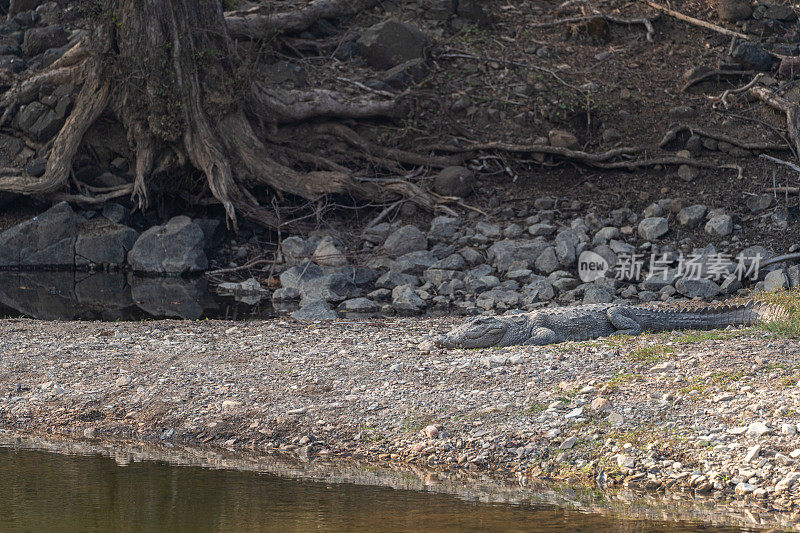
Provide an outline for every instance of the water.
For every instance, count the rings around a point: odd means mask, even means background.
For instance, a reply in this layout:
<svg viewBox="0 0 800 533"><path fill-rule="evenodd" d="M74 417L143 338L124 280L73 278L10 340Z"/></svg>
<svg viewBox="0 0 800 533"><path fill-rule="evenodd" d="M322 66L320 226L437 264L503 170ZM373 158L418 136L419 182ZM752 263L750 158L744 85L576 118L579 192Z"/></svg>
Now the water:
<svg viewBox="0 0 800 533"><path fill-rule="evenodd" d="M152 318L177 318L193 320L208 318L232 319L273 318L276 314L268 299L249 304L213 293L206 278L149 278L120 273L98 273L53 271L0 271L0 318L24 316L46 320L136 320Z"/></svg>
<svg viewBox="0 0 800 533"><path fill-rule="evenodd" d="M109 457L65 455L0 447L0 530L7 532L169 531L173 533L214 531L239 533L269 531L281 532L340 531L346 532L441 531L613 532L700 532L713 533L743 531L739 528L704 526L689 522L667 522L617 519L544 505L492 504L466 501L452 495L345 483L333 484L284 478L269 474L231 470L214 470L191 466L171 466L163 462L145 461L122 466Z"/></svg>

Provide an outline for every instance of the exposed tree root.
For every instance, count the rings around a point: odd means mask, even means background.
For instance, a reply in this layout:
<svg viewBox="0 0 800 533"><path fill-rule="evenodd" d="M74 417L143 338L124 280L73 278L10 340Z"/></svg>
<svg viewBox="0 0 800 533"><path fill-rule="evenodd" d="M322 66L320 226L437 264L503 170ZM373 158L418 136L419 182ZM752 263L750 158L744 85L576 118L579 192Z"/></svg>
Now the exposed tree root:
<svg viewBox="0 0 800 533"><path fill-rule="evenodd" d="M783 112L786 116L788 135L792 143L796 153L800 155L800 109L797 105L782 97L775 94L766 87L756 86L749 89L749 94L765 103L774 109Z"/></svg>
<svg viewBox="0 0 800 533"><path fill-rule="evenodd" d="M738 94L744 92L748 90L756 84L759 80L766 75L763 73L757 73L754 77L750 82L743 86L739 88L735 89L729 89L724 91L716 100L717 100L713 105L715 108L720 102L727 110L731 105L728 100L729 96L734 94Z"/></svg>
<svg viewBox="0 0 800 533"><path fill-rule="evenodd" d="M712 78L731 77L739 77L753 74L758 74L758 71L746 70L709 69L708 71L698 73L684 80L684 84L681 86L680 91L683 92L692 86Z"/></svg>
<svg viewBox="0 0 800 533"><path fill-rule="evenodd" d="M695 135L729 143L730 144L744 149L758 151L768 151L791 150L790 146L784 143L759 143L743 141L734 137L695 126L685 124L681 124L670 129L659 143L659 147L663 148L671 142L676 139L677 135L684 131L688 131Z"/></svg>
<svg viewBox="0 0 800 533"><path fill-rule="evenodd" d="M380 0L313 0L306 7L278 13L269 13L271 6L260 5L248 9L226 13L225 20L228 31L232 37L243 39L262 39L278 33L300 33L322 18L335 18L346 15L351 15L372 7L378 4Z"/></svg>
<svg viewBox="0 0 800 533"><path fill-rule="evenodd" d="M366 97L345 95L339 92L323 89L299 91L270 88L261 83L256 82L252 86L249 102L251 110L257 115L271 122L282 123L299 122L318 117L358 119L381 116L386 117L398 117L402 112L401 107L395 99L381 101Z"/></svg>
<svg viewBox="0 0 800 533"><path fill-rule="evenodd" d="M623 161L610 162L609 160L621 156L634 154L642 152L642 148L622 147L597 154L546 145L517 145L499 142L490 142L463 146L437 145L430 148L434 150L456 153L462 153L486 150L494 150L518 153L535 153L555 155L565 160L578 162L594 168L605 169L625 169L632 170L638 168L661 165L688 165L701 168L727 168L736 170L741 178L743 170L739 165L722 165L690 158L674 157L646 158Z"/></svg>
<svg viewBox="0 0 800 533"><path fill-rule="evenodd" d="M594 19L602 19L608 22L623 25L635 25L639 24L644 26L646 30L646 37L649 42L654 42L655 30L652 23L659 17L649 18L635 18L629 19L601 13L596 14L562 19L546 23L532 24L528 27L535 28L553 27L559 25L590 21Z"/></svg>
<svg viewBox="0 0 800 533"><path fill-rule="evenodd" d="M380 146L368 141L351 129L341 124L333 123L325 123L316 127L317 132L336 136L364 153L374 155L392 162L423 166L444 168L458 163L455 159L448 157L424 155Z"/></svg>

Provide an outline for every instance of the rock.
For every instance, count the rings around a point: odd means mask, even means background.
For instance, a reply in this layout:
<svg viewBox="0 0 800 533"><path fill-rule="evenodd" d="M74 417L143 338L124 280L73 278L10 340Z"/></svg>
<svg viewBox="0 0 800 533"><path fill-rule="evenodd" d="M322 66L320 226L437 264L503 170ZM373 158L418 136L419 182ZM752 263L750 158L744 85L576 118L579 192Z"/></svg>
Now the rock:
<svg viewBox="0 0 800 533"><path fill-rule="evenodd" d="M127 208L117 203L110 202L105 204L104 204L102 212L103 217L112 222L119 224L127 224L130 216L130 210Z"/></svg>
<svg viewBox="0 0 800 533"><path fill-rule="evenodd" d="M420 275L426 270L434 265L437 261L436 257L427 250L417 250L419 251L410 252L399 257L395 260L392 266L393 271L409 274Z"/></svg>
<svg viewBox="0 0 800 533"><path fill-rule="evenodd" d="M537 271L545 274L549 274L555 271L559 266L559 261L554 247L551 246L544 249L540 255L535 259L534 265Z"/></svg>
<svg viewBox="0 0 800 533"><path fill-rule="evenodd" d="M603 397L597 397L591 402L590 407L591 409L598 412L607 412L611 410L613 406L609 400Z"/></svg>
<svg viewBox="0 0 800 533"><path fill-rule="evenodd" d="M439 435L440 429L435 425L429 425L422 430L422 434L429 439L437 439Z"/></svg>
<svg viewBox="0 0 800 533"><path fill-rule="evenodd" d="M9 17L13 17L19 13L34 10L41 4L42 4L47 0L10 0L8 12Z"/></svg>
<svg viewBox="0 0 800 533"><path fill-rule="evenodd" d="M572 150L576 150L580 147L578 138L573 134L563 130L556 129L549 131L548 138L551 146L566 148Z"/></svg>
<svg viewBox="0 0 800 533"><path fill-rule="evenodd" d="M701 279L681 278L675 283L675 287L678 292L684 296L691 298L699 297L702 298L712 298L718 295L721 291L720 287L715 283L708 279Z"/></svg>
<svg viewBox="0 0 800 533"><path fill-rule="evenodd" d="M347 260L343 252L339 249L334 241L331 237L323 237L318 243L312 256L315 263L324 266L343 266L347 264Z"/></svg>
<svg viewBox="0 0 800 533"><path fill-rule="evenodd" d="M111 222L106 219L94 219L83 225L75 242L75 267L91 265L121 267L126 264L126 260L129 252L133 247L140 234L129 227Z"/></svg>
<svg viewBox="0 0 800 533"><path fill-rule="evenodd" d="M302 295L298 289L293 287L282 287L274 291L271 298L273 303L282 303L295 302L300 300Z"/></svg>
<svg viewBox="0 0 800 533"><path fill-rule="evenodd" d="M219 290L239 294L258 294L266 292L256 278L250 278L241 282L225 282L219 284Z"/></svg>
<svg viewBox="0 0 800 533"><path fill-rule="evenodd" d="M26 56L35 56L52 48L57 48L66 45L69 39L69 35L64 28L58 25L53 25L45 27L28 29L25 33L22 49Z"/></svg>
<svg viewBox="0 0 800 533"><path fill-rule="evenodd" d="M793 487L800 479L800 472L788 472L784 478L775 485L775 492L781 493L787 491Z"/></svg>
<svg viewBox="0 0 800 533"><path fill-rule="evenodd" d="M479 0L458 0L456 3L456 14L460 17L476 23L480 26L484 26L492 20L490 18L485 12L483 8L483 2Z"/></svg>
<svg viewBox="0 0 800 533"><path fill-rule="evenodd" d="M655 373L664 373L671 372L675 370L675 363L672 361L667 361L665 362L659 363L655 365L650 368L650 372Z"/></svg>
<svg viewBox="0 0 800 533"><path fill-rule="evenodd" d="M590 284L585 288L583 299L583 304L588 304L609 303L613 301L616 295L615 291L604 285Z"/></svg>
<svg viewBox="0 0 800 533"><path fill-rule="evenodd" d="M38 266L57 267L73 267L75 263L75 246L78 224L84 220L74 213L69 204L63 202L54 206L40 215L11 228L0 234L0 267Z"/></svg>
<svg viewBox="0 0 800 533"><path fill-rule="evenodd" d="M393 289L398 286L405 285L417 286L420 284L419 279L415 276L398 272L393 270L390 270L376 280L375 286L379 288L389 289Z"/></svg>
<svg viewBox="0 0 800 533"><path fill-rule="evenodd" d="M745 435L752 438L759 438L770 433L771 429L767 425L762 422L752 422L747 428Z"/></svg>
<svg viewBox="0 0 800 533"><path fill-rule="evenodd" d="M330 320L338 318L338 315L330 307L326 301L319 299L311 301L298 310L291 314L292 318L299 321L313 321Z"/></svg>
<svg viewBox="0 0 800 533"><path fill-rule="evenodd" d="M127 387L132 381L130 377L126 375L121 375L123 376L120 376L116 379L115 384L120 387Z"/></svg>
<svg viewBox="0 0 800 533"><path fill-rule="evenodd" d="M367 62L370 66L384 70L388 69L405 62L423 57L427 40L425 34L416 27L410 24L391 19L377 24L365 30L358 41L358 52Z"/></svg>
<svg viewBox="0 0 800 533"><path fill-rule="evenodd" d="M733 221L731 215L718 215L711 218L705 225L705 232L714 236L726 236L731 234L733 230Z"/></svg>
<svg viewBox="0 0 800 533"><path fill-rule="evenodd" d="M461 271L466 267L466 263L462 256L456 253L457 254L452 254L432 264L430 268L434 269L453 270Z"/></svg>
<svg viewBox="0 0 800 533"><path fill-rule="evenodd" d="M493 244L488 250L488 260L501 272L506 272L515 263L523 264L527 268L534 266L535 261L548 246L543 240L518 240L504 239Z"/></svg>
<svg viewBox="0 0 800 533"><path fill-rule="evenodd" d="M773 58L759 43L748 41L743 41L737 46L732 55L733 59L748 68L761 71L768 71L772 68Z"/></svg>
<svg viewBox="0 0 800 533"><path fill-rule="evenodd" d="M635 458L629 455L619 454L617 457L617 463L618 467L623 468L633 468L636 462Z"/></svg>
<svg viewBox="0 0 800 533"><path fill-rule="evenodd" d="M669 230L667 219L662 217L649 217L651 218L646 218L641 221L638 227L638 233L641 238L649 241L657 239L666 234Z"/></svg>
<svg viewBox="0 0 800 533"><path fill-rule="evenodd" d="M744 495L752 493L757 488L753 485L745 482L739 482L735 487L735 493L738 495Z"/></svg>
<svg viewBox="0 0 800 533"><path fill-rule="evenodd" d="M681 225L694 227L698 225L704 218L707 212L707 208L705 205L695 204L681 209L677 216L677 220Z"/></svg>
<svg viewBox="0 0 800 533"><path fill-rule="evenodd" d="M443 168L435 177L433 185L434 191L438 194L445 196L467 197L472 194L476 183L474 173L465 167L455 166Z"/></svg>
<svg viewBox="0 0 800 533"><path fill-rule="evenodd" d="M407 225L400 228L389 235L383 245L384 250L392 257L398 257L408 253L420 250L426 250L428 245L427 239L423 233L416 227L412 225Z"/></svg>
<svg viewBox="0 0 800 533"><path fill-rule="evenodd" d="M787 22L793 21L797 19L797 16L794 10L791 6L782 5L777 3L772 3L767 5L767 8L763 16L766 19L770 19Z"/></svg>
<svg viewBox="0 0 800 533"><path fill-rule="evenodd" d="M783 268L769 272L766 276L763 282L763 291L770 292L781 290L789 287L789 280Z"/></svg>
<svg viewBox="0 0 800 533"><path fill-rule="evenodd" d="M378 305L372 301L366 298L361 297L358 298L347 300L341 303L338 308L341 311L352 313L372 313L378 311Z"/></svg>
<svg viewBox="0 0 800 533"><path fill-rule="evenodd" d="M750 18L752 14L752 9L750 0L719 0L717 4L717 12L721 20L729 22L734 22Z"/></svg>
<svg viewBox="0 0 800 533"><path fill-rule="evenodd" d="M152 227L141 234L128 255L128 262L134 271L139 272L178 275L193 272L201 272L207 269L208 261L203 249L204 237L203 230L188 217L184 216L177 216L168 221L165 225Z"/></svg>
<svg viewBox="0 0 800 533"><path fill-rule="evenodd" d="M507 309L517 307L520 301L520 296L517 292L498 289L493 289L482 293L477 298L476 305L484 309L488 310L496 308L503 308Z"/></svg>
<svg viewBox="0 0 800 533"><path fill-rule="evenodd" d="M19 128L33 137L36 141L43 142L48 140L60 130L64 122L63 118L58 116L55 111L38 101L34 101L23 108L19 114Z"/></svg>
<svg viewBox="0 0 800 533"><path fill-rule="evenodd" d="M425 302L417 295L414 289L411 285L402 285L395 287L392 291L392 307L398 312L404 314L416 314L422 311L426 306Z"/></svg>
<svg viewBox="0 0 800 533"><path fill-rule="evenodd" d="M389 223L379 223L365 230L362 235L363 239L368 242L379 245L383 243L393 228Z"/></svg>
<svg viewBox="0 0 800 533"><path fill-rule="evenodd" d="M572 410L563 416L566 420L578 418L583 416L583 411L584 411L582 407L578 407Z"/></svg>
<svg viewBox="0 0 800 533"><path fill-rule="evenodd" d="M620 234L619 228L611 226L606 226L597 231L594 236L592 242L594 245L607 244L610 240L619 238Z"/></svg>
<svg viewBox="0 0 800 533"><path fill-rule="evenodd" d="M691 182L695 180L699 175L699 170L695 167L687 164L683 164L678 167L677 174L680 179L686 182Z"/></svg>
<svg viewBox="0 0 800 533"><path fill-rule="evenodd" d="M624 416L619 413L611 411L606 419L608 423L614 426L621 426L624 422Z"/></svg>
<svg viewBox="0 0 800 533"><path fill-rule="evenodd" d="M744 463L749 463L759 456L762 448L761 445L756 445L749 449L744 459Z"/></svg>
<svg viewBox="0 0 800 533"><path fill-rule="evenodd" d="M562 442L559 448L562 450L568 450L573 448L577 442L578 438L573 436L568 438Z"/></svg>
<svg viewBox="0 0 800 533"><path fill-rule="evenodd" d="M329 302L340 302L344 300L358 296L359 291L350 277L344 274L333 272L335 273L326 274L308 279L304 279L297 287L301 294L304 303L320 299Z"/></svg>
<svg viewBox="0 0 800 533"><path fill-rule="evenodd" d="M756 213L763 211L767 209L772 205L773 199L773 195L766 193L748 197L746 204L748 208L751 212Z"/></svg>
<svg viewBox="0 0 800 533"><path fill-rule="evenodd" d="M429 239L436 241L443 241L452 237L461 227L461 220L455 217L439 216L433 219L428 234Z"/></svg>
<svg viewBox="0 0 800 533"><path fill-rule="evenodd" d="M544 223L538 223L533 225L529 226L528 231L531 235L535 237L542 236L549 236L555 233L557 228L553 225Z"/></svg>

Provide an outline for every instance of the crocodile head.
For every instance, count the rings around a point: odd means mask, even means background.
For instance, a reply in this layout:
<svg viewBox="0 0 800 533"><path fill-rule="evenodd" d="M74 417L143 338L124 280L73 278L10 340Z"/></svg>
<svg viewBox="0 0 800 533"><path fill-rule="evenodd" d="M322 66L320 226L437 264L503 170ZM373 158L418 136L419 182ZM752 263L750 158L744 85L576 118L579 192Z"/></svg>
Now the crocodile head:
<svg viewBox="0 0 800 533"><path fill-rule="evenodd" d="M445 348L483 348L495 346L506 346L519 343L518 337L522 335L523 324L518 320L513 320L508 317L476 317L462 325L455 328L446 334L437 336L433 339L436 345Z"/></svg>

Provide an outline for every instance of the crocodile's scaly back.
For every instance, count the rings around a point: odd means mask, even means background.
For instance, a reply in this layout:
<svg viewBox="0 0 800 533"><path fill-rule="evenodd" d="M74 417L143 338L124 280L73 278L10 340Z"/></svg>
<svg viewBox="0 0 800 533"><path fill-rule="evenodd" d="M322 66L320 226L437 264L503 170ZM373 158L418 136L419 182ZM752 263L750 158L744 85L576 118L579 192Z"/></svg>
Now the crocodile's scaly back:
<svg viewBox="0 0 800 533"><path fill-rule="evenodd" d="M728 326L751 326L787 315L785 310L775 305L751 301L742 304L713 306L697 308L687 308L678 310L670 309L656 309L641 307L629 307L626 313L638 323L644 331L663 331L692 329L697 330L707 330L724 328Z"/></svg>

